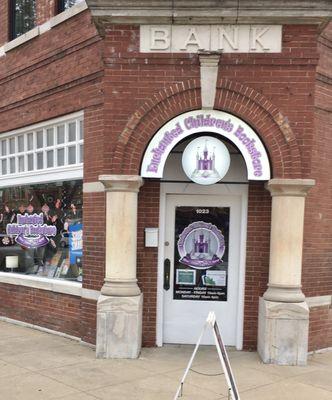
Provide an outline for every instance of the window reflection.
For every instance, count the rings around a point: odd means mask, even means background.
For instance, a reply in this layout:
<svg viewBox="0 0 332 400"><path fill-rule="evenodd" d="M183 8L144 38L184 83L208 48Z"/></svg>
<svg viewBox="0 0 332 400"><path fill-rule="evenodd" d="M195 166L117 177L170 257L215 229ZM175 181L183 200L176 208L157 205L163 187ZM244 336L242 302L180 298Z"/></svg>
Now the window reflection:
<svg viewBox="0 0 332 400"><path fill-rule="evenodd" d="M10 272L16 272L24 274L82 281L82 235L83 231L82 220L83 209L82 204L82 180L67 182L60 182L0 189L0 270Z"/></svg>

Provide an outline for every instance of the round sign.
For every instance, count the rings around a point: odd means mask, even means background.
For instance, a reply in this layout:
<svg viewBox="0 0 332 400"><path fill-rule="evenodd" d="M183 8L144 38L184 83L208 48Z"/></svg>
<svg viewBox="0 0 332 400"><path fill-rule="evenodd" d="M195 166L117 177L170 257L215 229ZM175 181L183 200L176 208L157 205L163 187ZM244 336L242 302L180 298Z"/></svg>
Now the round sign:
<svg viewBox="0 0 332 400"><path fill-rule="evenodd" d="M219 140L213 137L207 136L202 136L190 142L184 150L182 158L182 166L185 173L189 179L198 184L205 185L211 185L221 180L226 174L230 165L230 155L226 146Z"/></svg>

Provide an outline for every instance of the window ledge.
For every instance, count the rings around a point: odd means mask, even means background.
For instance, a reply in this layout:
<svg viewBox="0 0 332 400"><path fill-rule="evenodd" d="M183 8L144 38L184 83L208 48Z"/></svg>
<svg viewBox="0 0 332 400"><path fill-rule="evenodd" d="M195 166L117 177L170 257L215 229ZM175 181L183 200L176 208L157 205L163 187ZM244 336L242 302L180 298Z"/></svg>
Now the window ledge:
<svg viewBox="0 0 332 400"><path fill-rule="evenodd" d="M32 29L24 34L9 42L0 47L0 57L4 56L10 51L16 48L38 36L48 31L54 27L67 20L80 13L88 8L86 1L82 1L52 18L43 24Z"/></svg>
<svg viewBox="0 0 332 400"><path fill-rule="evenodd" d="M307 297L306 296L306 301L309 307L309 308L327 306L332 306L332 295L327 295L325 296Z"/></svg>
<svg viewBox="0 0 332 400"><path fill-rule="evenodd" d="M24 34L7 43L3 46L4 53L6 53L13 49L38 36L39 34L39 27L37 26Z"/></svg>
<svg viewBox="0 0 332 400"><path fill-rule="evenodd" d="M2 283L33 288L59 293L85 298L91 300L97 300L100 294L99 291L83 288L82 287L82 283L63 280L60 280L43 277L23 275L15 273L0 272L0 283Z"/></svg>

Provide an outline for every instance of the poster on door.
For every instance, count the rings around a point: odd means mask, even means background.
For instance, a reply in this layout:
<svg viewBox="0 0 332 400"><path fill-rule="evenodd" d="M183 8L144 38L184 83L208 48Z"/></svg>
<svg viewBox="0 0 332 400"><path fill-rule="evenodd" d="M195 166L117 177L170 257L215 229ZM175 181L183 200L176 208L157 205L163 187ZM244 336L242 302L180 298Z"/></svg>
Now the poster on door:
<svg viewBox="0 0 332 400"><path fill-rule="evenodd" d="M175 220L175 237L174 272L173 299L178 300L221 301L227 301L228 265L229 225L230 207L196 207L180 206L176 207Z"/></svg>

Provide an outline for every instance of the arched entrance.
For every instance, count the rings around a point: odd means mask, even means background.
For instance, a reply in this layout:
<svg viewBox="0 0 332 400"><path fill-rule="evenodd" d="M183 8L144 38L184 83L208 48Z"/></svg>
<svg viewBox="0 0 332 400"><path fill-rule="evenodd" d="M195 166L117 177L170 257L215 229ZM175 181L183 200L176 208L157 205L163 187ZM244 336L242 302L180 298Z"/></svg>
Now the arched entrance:
<svg viewBox="0 0 332 400"><path fill-rule="evenodd" d="M246 233L247 219L248 180L268 180L270 176L270 167L267 153L259 137L248 124L231 114L214 110L195 110L178 116L167 122L153 137L145 151L141 167L141 176L145 178L159 178L161 183L160 198L158 298L157 317L157 344L170 343L195 343L208 312L214 309L223 328L224 339L227 344L242 349ZM189 143L202 135L206 138L215 137L226 145L230 154L230 168L219 184L209 185L193 183L184 173L181 163L183 151ZM223 242L223 253L220 257L220 263L209 263L210 258L216 257L208 247L213 247L213 239L218 236L218 231ZM201 150L202 159L211 157L205 147L205 153ZM212 336L203 338L206 344L212 343ZM197 260L204 258L206 265L201 266ZM213 158L217 160L219 155L213 152ZM198 151L192 157L199 158ZM178 244L183 240L183 248ZM196 161L201 164L207 160ZM212 226L212 234L208 228Z"/></svg>
<svg viewBox="0 0 332 400"><path fill-rule="evenodd" d="M174 233L176 206L172 217L160 216L158 210L167 209L166 199L159 195L159 190L163 184L182 184L182 193L188 189L187 196L202 195L198 200L215 196L207 187L200 193L189 191L191 182L187 179L182 182L165 182L163 173L157 179L146 182L140 191L141 201L137 211L137 193L143 182L138 173L141 164L143 173L157 173L164 157L163 167L167 168L166 159L176 144L182 145L174 139L186 130L193 132L185 136L188 140L204 134L234 145L245 162L245 175L259 187L258 191L252 190L252 202L248 209L251 222L250 236L264 235L264 260L260 261L262 244L260 238L252 241L247 253L251 271L246 283L250 282L249 288L259 288L252 295L246 296L246 340L256 349L257 324L260 320L258 343L265 346L261 352L263 360L268 360L278 341L287 340L287 329L274 339L269 333L285 316L272 315L269 306L280 306L287 316L288 305L298 308L295 302L304 302L300 288L301 272L301 257L297 257L296 263L288 268L295 247L298 255L302 250L302 238L300 230L303 223L305 193L313 184L312 180L290 179L300 176L301 164L296 140L287 121L271 103L252 89L227 81L221 83L215 106L232 112L250 123L259 133L268 149L275 176L282 178L269 180L267 190L273 188L272 219L270 226L271 203L263 184L271 174L263 175L264 159L269 160L259 136L251 136L251 127L240 120L240 125L234 124L227 130L226 120L220 116L221 111L189 111L198 108L197 83L173 88L155 96L154 101L143 104L141 108L135 112L118 138L110 171L112 175L99 176L106 190L106 237L113 240L106 240L106 266L105 281L97 308L97 332L102 332L97 341L97 353L101 356L121 356L136 357L140 349L143 314L143 337L149 337L148 345L155 345L156 309L160 320L161 300L155 305L157 278L157 249L147 250L143 233L145 227L159 227L161 235L159 240L159 292L163 285L164 271L163 267L164 255L160 249L165 243L162 224L172 227L167 218L174 220ZM242 323L239 317L243 311L240 300L243 293L237 299L236 332L230 342L241 348ZM269 233L271 227L271 243L283 243L285 249L280 260L280 252L269 251ZM228 193L217 193L217 196L230 194L230 184L234 190L239 182L227 182L223 181L210 187L224 187ZM206 286L213 277L196 273L197 281ZM185 276L196 274L180 272L180 278L174 267L172 278L183 280ZM291 227L296 219L300 234L293 237ZM210 207L232 208L219 200ZM178 195L180 189L173 187L166 195ZM179 239L173 235L174 258ZM202 240L198 234L198 246L206 246L204 234ZM214 162L203 157L198 157L198 163ZM260 218L263 212L265 229L262 234ZM293 345L294 354L301 345L303 341ZM258 318L258 298L263 300ZM237 287L244 286L239 273ZM167 131L163 128L175 122L175 126ZM303 320L307 320L307 310L303 307ZM201 202L188 205L200 209ZM219 284L226 275L220 273L218 279ZM141 289L146 294L143 307ZM163 342L162 333L158 338L158 345ZM193 223L189 221L180 234ZM264 270L257 268L257 261L263 266ZM124 336L119 340L119 327ZM285 220L283 212L286 208L288 213ZM180 258L184 260L188 253L183 253ZM246 228L245 224L240 225L240 231ZM139 273L139 285L137 285L137 269ZM193 115L178 114L188 111ZM184 116L192 120L181 121ZM206 232L206 225L199 228ZM264 293L269 277L268 290ZM118 247L119 241L126 246ZM280 230L281 222L286 228ZM172 163L177 171L181 169ZM158 329L164 324L162 319ZM244 248L241 243L239 252ZM220 227L221 235L226 239ZM200 218L203 223L210 223Z"/></svg>

